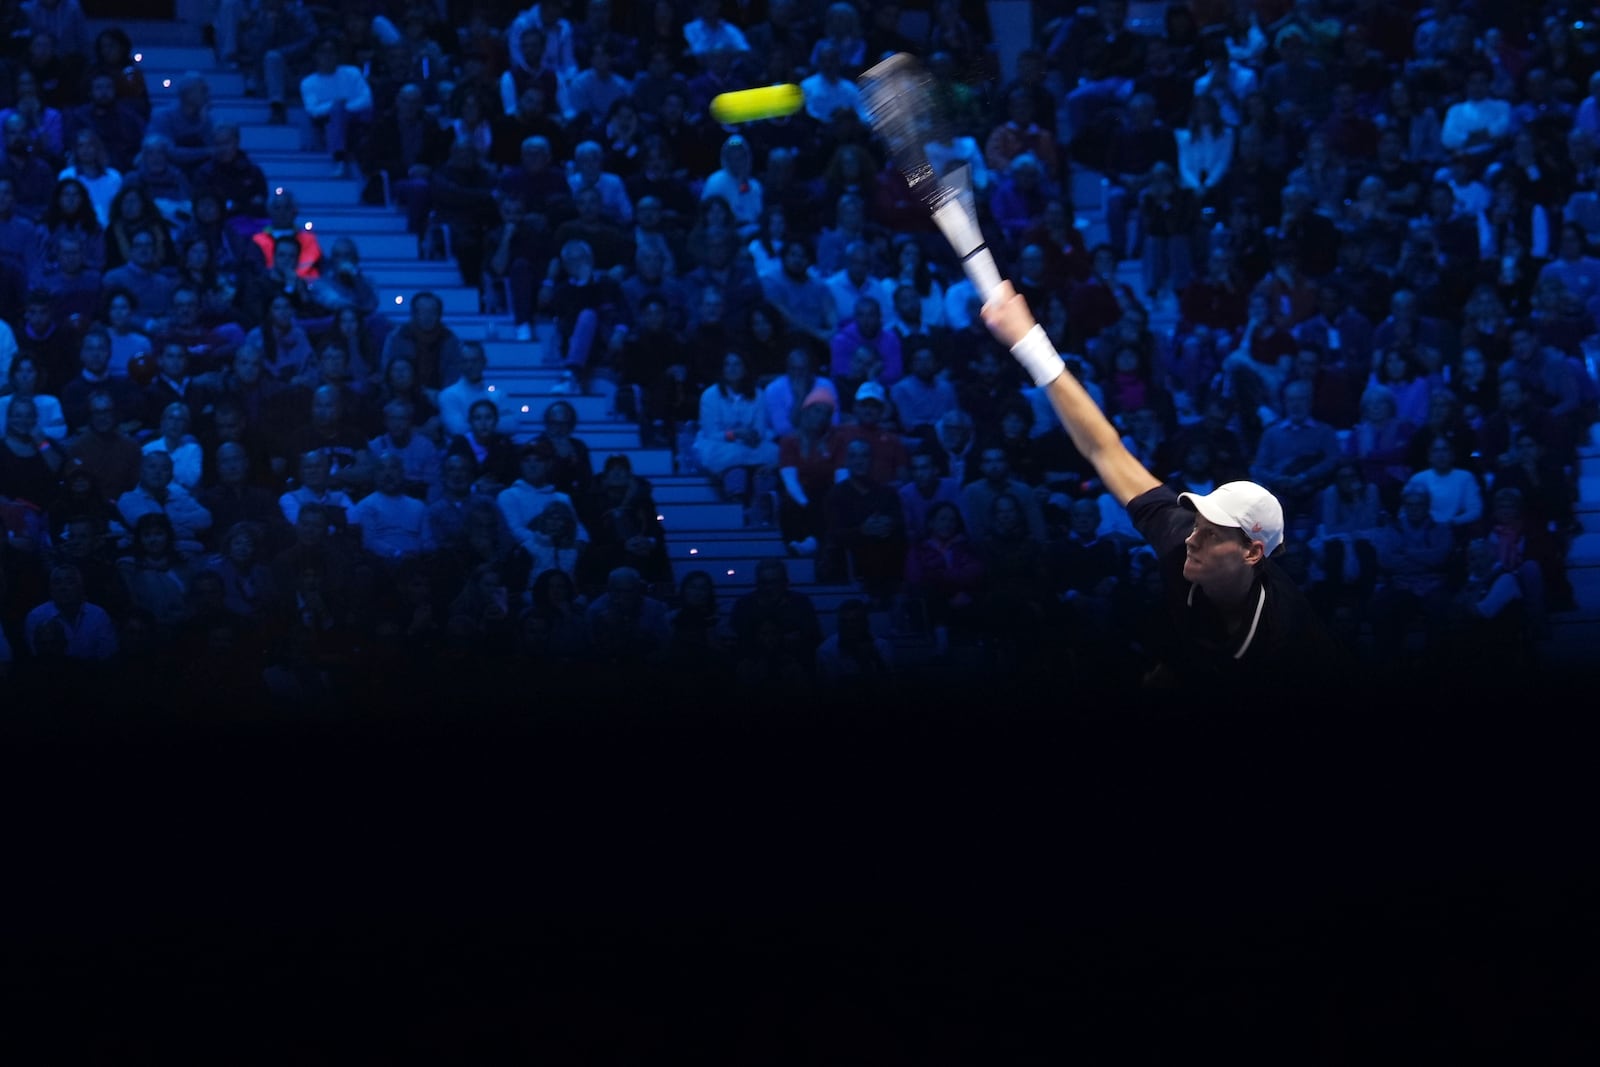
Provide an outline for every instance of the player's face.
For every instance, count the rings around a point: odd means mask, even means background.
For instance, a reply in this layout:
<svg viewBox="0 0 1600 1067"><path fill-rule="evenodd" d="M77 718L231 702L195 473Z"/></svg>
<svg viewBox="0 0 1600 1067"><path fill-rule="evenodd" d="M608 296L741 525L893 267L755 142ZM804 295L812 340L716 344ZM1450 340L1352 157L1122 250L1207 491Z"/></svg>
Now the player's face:
<svg viewBox="0 0 1600 1067"><path fill-rule="evenodd" d="M1197 513L1193 531L1185 541L1186 557L1183 569L1183 578L1204 588L1210 581L1224 584L1236 577L1241 569L1251 566L1248 557L1251 547L1238 528L1218 526Z"/></svg>

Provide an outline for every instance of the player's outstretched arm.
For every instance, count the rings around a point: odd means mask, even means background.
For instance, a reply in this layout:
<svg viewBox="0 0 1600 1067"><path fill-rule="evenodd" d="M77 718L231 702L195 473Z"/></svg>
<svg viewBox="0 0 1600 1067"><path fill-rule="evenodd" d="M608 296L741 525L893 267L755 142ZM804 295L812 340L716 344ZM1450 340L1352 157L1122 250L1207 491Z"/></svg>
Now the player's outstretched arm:
<svg viewBox="0 0 1600 1067"><path fill-rule="evenodd" d="M1161 484L1123 445L1119 433L1064 364L1042 327L1038 325L1022 296L1016 293L1009 282L1003 280L983 308L983 319L993 335L1009 348L1037 386L1044 388L1058 416L1079 452L1092 463L1102 483L1119 503L1125 505L1135 497Z"/></svg>

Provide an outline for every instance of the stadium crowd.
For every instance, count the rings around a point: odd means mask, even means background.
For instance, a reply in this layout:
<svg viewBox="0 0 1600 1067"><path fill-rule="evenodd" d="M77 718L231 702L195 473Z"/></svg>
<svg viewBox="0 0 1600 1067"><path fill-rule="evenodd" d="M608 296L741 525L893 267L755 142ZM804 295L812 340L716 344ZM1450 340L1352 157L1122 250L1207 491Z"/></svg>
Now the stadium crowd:
<svg viewBox="0 0 1600 1067"><path fill-rule="evenodd" d="M92 666L298 700L351 691L384 670L579 672L622 666L773 687L892 679L898 653L876 618L926 638L937 658L976 667L1022 661L1136 681L1170 637L1152 555L979 317L975 291L864 120L854 76L889 51L915 52L936 72L949 137L928 146L936 167L966 166L1000 264L1148 469L1193 492L1251 477L1283 499L1291 528L1280 559L1349 644L1386 666L1470 647L1522 664L1572 596L1564 561L1575 527L1576 467L1600 401L1590 359L1600 301L1600 44L1583 5L1335 0L1171 3L1152 33L1130 30L1125 0L1034 3L1034 41L996 48L982 3L756 1L499 3L219 1L208 29L221 65L237 67L278 124L303 106L309 141L368 203L403 213L424 254L452 257L487 311L529 342L547 322L571 392L607 391L646 445L668 448L830 582L856 588L829 636L779 559L761 565L755 591L726 604L704 570L675 580L651 488L622 455L593 462L571 403L550 404L540 434L514 435L482 346L451 331L438 298L418 292L403 321L382 311L353 238L322 243L298 222L293 185L272 194L234 126L212 121L206 79L192 75L156 107L122 30L88 36L76 0L0 4L11 33L0 80L0 409L1 671L45 686ZM800 83L806 103L794 116L724 128L706 114L718 92L774 82ZM1104 175L1096 203L1072 201L1083 171ZM1089 247L1078 219L1103 212L1105 242Z"/></svg>

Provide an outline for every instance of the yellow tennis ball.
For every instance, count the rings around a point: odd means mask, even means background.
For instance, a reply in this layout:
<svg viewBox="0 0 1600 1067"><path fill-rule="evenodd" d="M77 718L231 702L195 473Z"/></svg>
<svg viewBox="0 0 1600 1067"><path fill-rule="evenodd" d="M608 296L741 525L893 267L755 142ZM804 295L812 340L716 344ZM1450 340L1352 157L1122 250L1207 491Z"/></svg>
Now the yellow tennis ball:
<svg viewBox="0 0 1600 1067"><path fill-rule="evenodd" d="M799 86L789 83L719 94L711 102L709 108L711 117L720 124L734 124L788 116L796 112L803 105L803 93Z"/></svg>

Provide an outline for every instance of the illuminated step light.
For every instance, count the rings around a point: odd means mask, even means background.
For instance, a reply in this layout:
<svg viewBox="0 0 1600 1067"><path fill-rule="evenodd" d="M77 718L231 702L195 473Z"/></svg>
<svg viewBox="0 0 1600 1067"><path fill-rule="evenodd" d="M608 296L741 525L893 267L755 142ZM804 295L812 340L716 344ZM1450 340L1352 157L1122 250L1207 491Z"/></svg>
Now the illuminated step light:
<svg viewBox="0 0 1600 1067"><path fill-rule="evenodd" d="M394 299L394 303L397 305L401 305L404 301L404 297L397 295Z"/></svg>
<svg viewBox="0 0 1600 1067"><path fill-rule="evenodd" d="M280 186L275 188L275 195L283 195L284 191L284 187Z"/></svg>
<svg viewBox="0 0 1600 1067"><path fill-rule="evenodd" d="M692 556L698 554L698 548L691 548L688 553Z"/></svg>
<svg viewBox="0 0 1600 1067"><path fill-rule="evenodd" d="M734 576L736 571L730 568L727 572L727 576Z"/></svg>
<svg viewBox="0 0 1600 1067"><path fill-rule="evenodd" d="M528 405L524 405L520 408L522 413L529 413L530 409ZM658 515L658 520L660 518Z"/></svg>
<svg viewBox="0 0 1600 1067"><path fill-rule="evenodd" d="M133 60L136 64L142 62L143 57L141 52L137 52L133 54Z"/></svg>
<svg viewBox="0 0 1600 1067"><path fill-rule="evenodd" d="M163 88L170 88L172 85L172 81L169 77L169 79L163 79L162 84Z"/></svg>
<svg viewBox="0 0 1600 1067"><path fill-rule="evenodd" d="M497 388L493 385L489 385L487 388L487 392L494 392Z"/></svg>
<svg viewBox="0 0 1600 1067"><path fill-rule="evenodd" d="M304 229L308 231L313 230L313 223L309 221L304 223Z"/></svg>

